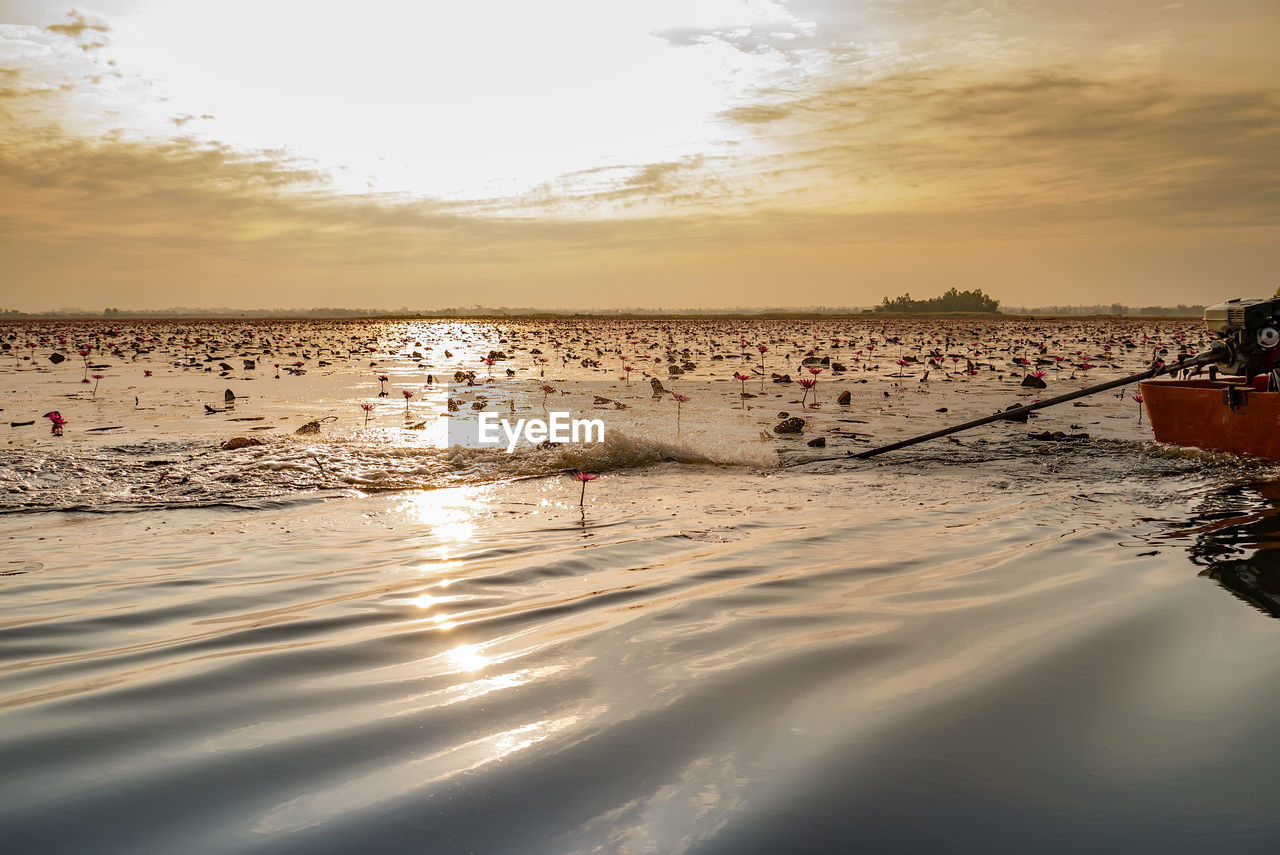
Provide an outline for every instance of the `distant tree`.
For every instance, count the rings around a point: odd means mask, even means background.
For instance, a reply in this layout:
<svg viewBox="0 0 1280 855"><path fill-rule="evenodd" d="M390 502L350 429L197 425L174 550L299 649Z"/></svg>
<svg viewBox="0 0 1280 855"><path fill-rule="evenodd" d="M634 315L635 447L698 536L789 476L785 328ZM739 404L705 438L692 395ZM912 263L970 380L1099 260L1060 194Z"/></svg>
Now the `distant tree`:
<svg viewBox="0 0 1280 855"><path fill-rule="evenodd" d="M909 292L892 300L886 296L876 311L886 313L917 314L942 313L972 313L991 314L999 312L999 301L985 294L979 289L961 291L952 287L939 297L923 300L912 300Z"/></svg>

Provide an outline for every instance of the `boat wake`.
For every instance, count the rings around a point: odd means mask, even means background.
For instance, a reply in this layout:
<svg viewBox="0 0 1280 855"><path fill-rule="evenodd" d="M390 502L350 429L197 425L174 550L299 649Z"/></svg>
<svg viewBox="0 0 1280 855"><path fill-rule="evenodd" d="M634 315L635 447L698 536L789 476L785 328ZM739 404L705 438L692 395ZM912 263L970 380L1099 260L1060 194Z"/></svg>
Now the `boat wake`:
<svg viewBox="0 0 1280 855"><path fill-rule="evenodd" d="M445 448L392 445L352 438L274 437L257 446L228 450L206 443L150 442L92 449L32 449L0 451L0 514L47 511L126 512L159 508L223 506L253 508L314 498L318 495L440 488L555 475L570 469L612 473L661 463L770 467L778 462L772 445L638 438L612 431L603 443L584 445L555 445L517 449L515 453L458 446Z"/></svg>

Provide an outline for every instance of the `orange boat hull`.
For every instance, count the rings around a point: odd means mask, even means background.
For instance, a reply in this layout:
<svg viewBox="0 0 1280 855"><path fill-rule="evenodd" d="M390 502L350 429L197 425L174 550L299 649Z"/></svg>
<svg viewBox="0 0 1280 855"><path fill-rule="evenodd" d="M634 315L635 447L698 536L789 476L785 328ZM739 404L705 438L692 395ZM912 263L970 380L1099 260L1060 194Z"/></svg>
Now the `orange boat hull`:
<svg viewBox="0 0 1280 855"><path fill-rule="evenodd" d="M1151 380L1140 383L1140 391L1157 442L1214 450L1280 461L1280 393L1267 392L1267 379L1264 375L1246 386L1241 378L1177 380Z"/></svg>

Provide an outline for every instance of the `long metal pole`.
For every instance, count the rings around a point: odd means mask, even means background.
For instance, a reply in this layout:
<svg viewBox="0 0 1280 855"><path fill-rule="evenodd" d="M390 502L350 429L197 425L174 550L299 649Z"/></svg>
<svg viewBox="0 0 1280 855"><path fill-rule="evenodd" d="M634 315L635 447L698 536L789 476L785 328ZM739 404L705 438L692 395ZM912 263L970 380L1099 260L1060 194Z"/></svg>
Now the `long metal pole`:
<svg viewBox="0 0 1280 855"><path fill-rule="evenodd" d="M997 421L1019 419L1030 412L1134 383L1139 381L1221 360L1225 355L1223 347L1216 347L1192 358L1165 366L1155 366L1142 372L1034 403L1017 407L957 425L843 457L825 457L796 462L797 464L849 458L865 459L930 440L943 437Z"/></svg>

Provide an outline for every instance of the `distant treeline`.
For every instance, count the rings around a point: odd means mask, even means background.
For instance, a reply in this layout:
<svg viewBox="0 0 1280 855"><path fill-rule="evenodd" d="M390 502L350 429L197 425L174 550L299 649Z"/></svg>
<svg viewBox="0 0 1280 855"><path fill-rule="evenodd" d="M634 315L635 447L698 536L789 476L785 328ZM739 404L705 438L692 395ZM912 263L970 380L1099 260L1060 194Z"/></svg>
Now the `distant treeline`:
<svg viewBox="0 0 1280 855"><path fill-rule="evenodd" d="M0 320L42 319L197 319L201 318L294 319L528 318L691 318L765 320L848 318L895 315L936 316L958 315L1127 316L1202 317L1204 306L1194 305L1131 307L1121 304L1081 306L1050 306L1000 309L1000 301L978 290L962 291L953 288L937 298L913 300L909 293L894 299L887 298L875 309L822 306L796 307L743 307L712 309L552 309L528 307L491 307L477 306L414 310L404 306L397 309L345 308L334 307L257 309L174 307L166 309L134 310L111 307L104 310L70 308L41 312L26 312L0 308Z"/></svg>
<svg viewBox="0 0 1280 855"><path fill-rule="evenodd" d="M1123 304L1114 303L1107 305L1075 306L1048 306L1025 308L1005 308L1006 313L1024 315L1082 315L1095 316L1099 315L1163 317L1202 317L1205 305L1192 305L1131 307Z"/></svg>
<svg viewBox="0 0 1280 855"><path fill-rule="evenodd" d="M987 295L979 289L962 291L953 287L938 297L922 300L915 300L907 293L891 300L887 295L875 312L880 313L905 314L943 314L960 313L993 314L999 313L999 301Z"/></svg>

